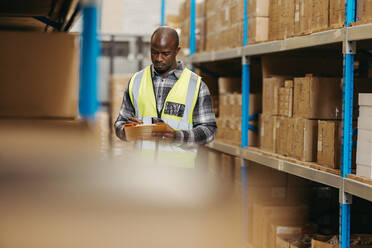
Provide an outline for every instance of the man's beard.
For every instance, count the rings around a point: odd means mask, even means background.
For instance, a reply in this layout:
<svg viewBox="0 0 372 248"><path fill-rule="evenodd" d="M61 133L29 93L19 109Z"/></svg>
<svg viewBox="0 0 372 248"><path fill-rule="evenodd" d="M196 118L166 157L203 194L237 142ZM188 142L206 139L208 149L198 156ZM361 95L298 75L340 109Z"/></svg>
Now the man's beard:
<svg viewBox="0 0 372 248"><path fill-rule="evenodd" d="M154 68L157 73L162 74L166 72L170 69L170 66L163 66L157 67L159 66L154 65Z"/></svg>

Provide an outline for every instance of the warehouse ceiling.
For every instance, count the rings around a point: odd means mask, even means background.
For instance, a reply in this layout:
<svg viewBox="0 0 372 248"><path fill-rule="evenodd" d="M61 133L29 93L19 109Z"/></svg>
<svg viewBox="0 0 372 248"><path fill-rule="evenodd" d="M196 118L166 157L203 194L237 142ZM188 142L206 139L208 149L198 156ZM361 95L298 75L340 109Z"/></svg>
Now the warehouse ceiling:
<svg viewBox="0 0 372 248"><path fill-rule="evenodd" d="M79 11L79 0L4 0L0 2L0 30L21 30L44 31L68 31L76 19Z"/></svg>

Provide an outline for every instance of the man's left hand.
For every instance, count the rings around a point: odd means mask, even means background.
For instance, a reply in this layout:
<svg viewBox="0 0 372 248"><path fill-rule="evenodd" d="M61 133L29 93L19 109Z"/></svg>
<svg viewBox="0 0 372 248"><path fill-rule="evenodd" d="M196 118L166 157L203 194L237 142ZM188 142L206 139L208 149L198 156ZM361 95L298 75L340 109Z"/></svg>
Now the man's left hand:
<svg viewBox="0 0 372 248"><path fill-rule="evenodd" d="M158 138L159 140L170 141L174 141L176 136L176 131L171 128L168 129L170 130L159 132L154 132L153 131L152 136Z"/></svg>

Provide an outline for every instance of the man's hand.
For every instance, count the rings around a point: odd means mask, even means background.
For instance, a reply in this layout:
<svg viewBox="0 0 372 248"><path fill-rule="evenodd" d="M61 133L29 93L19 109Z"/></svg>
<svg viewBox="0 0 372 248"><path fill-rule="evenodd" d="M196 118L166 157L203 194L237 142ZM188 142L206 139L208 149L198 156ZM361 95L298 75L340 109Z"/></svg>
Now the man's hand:
<svg viewBox="0 0 372 248"><path fill-rule="evenodd" d="M159 140L170 141L174 141L176 136L176 131L173 129L168 125L167 131L156 131L152 132L152 136L159 139Z"/></svg>
<svg viewBox="0 0 372 248"><path fill-rule="evenodd" d="M127 123L130 124L137 124L135 125L143 124L143 121L139 119L132 117L129 118Z"/></svg>

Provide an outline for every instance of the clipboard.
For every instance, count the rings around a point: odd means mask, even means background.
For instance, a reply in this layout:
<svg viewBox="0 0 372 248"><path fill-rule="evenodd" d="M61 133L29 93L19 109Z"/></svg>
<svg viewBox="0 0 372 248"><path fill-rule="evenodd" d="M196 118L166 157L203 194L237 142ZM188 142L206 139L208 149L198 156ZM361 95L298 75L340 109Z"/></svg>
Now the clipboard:
<svg viewBox="0 0 372 248"><path fill-rule="evenodd" d="M173 130L165 123L157 123L155 124L146 124L148 125L140 124L126 124L125 123L124 128L126 139L129 141L144 140L153 140L155 139L152 135L153 132L165 132Z"/></svg>

